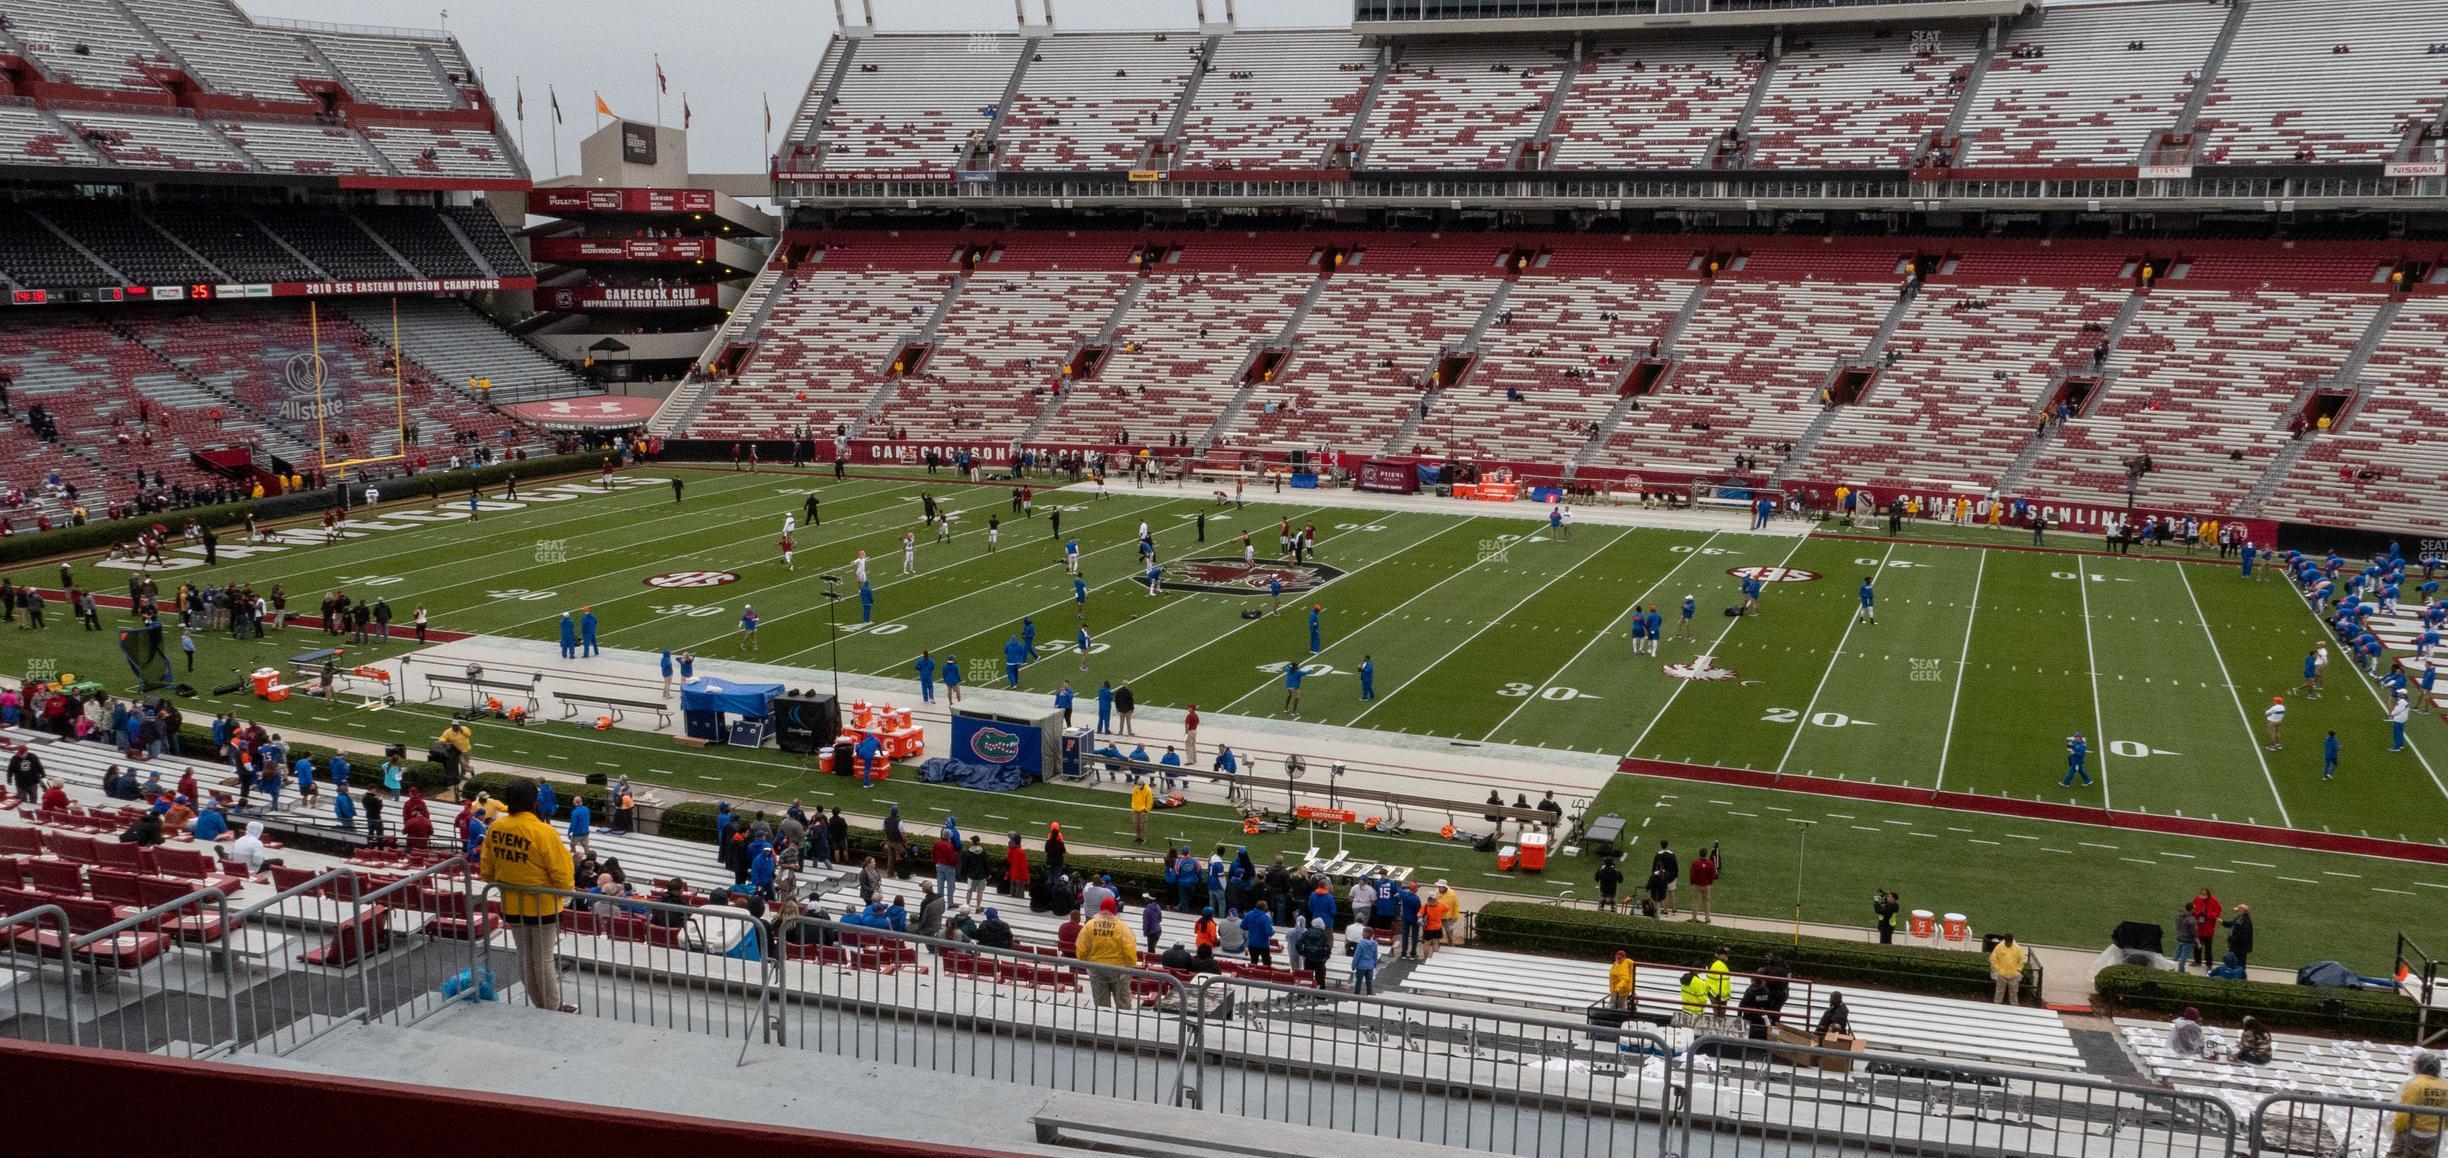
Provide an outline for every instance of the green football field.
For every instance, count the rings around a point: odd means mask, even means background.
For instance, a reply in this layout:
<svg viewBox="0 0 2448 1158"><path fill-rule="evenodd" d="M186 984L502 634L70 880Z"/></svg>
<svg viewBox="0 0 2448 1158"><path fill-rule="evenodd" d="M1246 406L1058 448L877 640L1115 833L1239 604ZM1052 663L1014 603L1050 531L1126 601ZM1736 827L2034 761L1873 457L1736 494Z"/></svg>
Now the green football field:
<svg viewBox="0 0 2448 1158"><path fill-rule="evenodd" d="M415 526L396 508L379 517L393 529L326 545L310 532L279 551L223 560L211 578L284 584L303 613L331 586L388 599L401 621L421 602L440 629L553 640L561 612L593 606L605 647L695 649L706 666L746 656L736 620L751 602L764 620L755 661L824 669L834 649L821 579L868 551L875 620L847 623L837 645L843 671L906 677L920 648L960 657L971 683L1002 686L1001 645L1031 616L1046 660L1023 668L1024 689L1129 681L1143 703L1234 715L1284 716L1283 665L1305 665L1303 722L2048 801L2448 844L2448 727L2418 715L2410 751L2392 754L2374 690L2339 665L2322 700L2291 694L2284 749L2259 744L2260 709L2294 687L2320 626L2279 576L2247 583L2232 568L2039 552L1961 545L1580 526L1567 541L1524 519L1333 508L1291 491L1236 511L1180 489L1040 492L1035 518L1014 517L1005 491L908 478L857 479L687 470L684 502L652 471L611 495L528 489L527 505ZM2156 919L2205 884L2262 915L2263 959L2338 956L2376 972L2395 931L2422 931L2448 897L2448 867L1624 775L1596 803L1677 842L1724 841L1728 911L1790 916L1799 875L1807 918L1861 924L1871 888L1900 888L1908 906L1971 912L1978 923L2067 944L2098 944L2117 919ZM510 735L496 754L540 766L670 777L684 760L691 788L823 800L832 787L779 754L684 754L659 737L546 725ZM1324 584L1286 593L1281 616L1243 617L1267 596L1235 581L1242 530L1272 563L1279 519L1319 527ZM908 810L991 807L995 822L1125 820L1109 792L1042 787L983 806L952 791L896 781L889 791ZM371 714L295 700L277 710L233 696L230 709L375 741L425 742L448 710L436 703ZM55 612L47 633L3 635L11 670L78 671L127 682L109 632L80 632ZM1487 857L1415 836L1376 853L1481 887L1586 892L1587 865L1563 865L1545 881L1480 877ZM200 633L197 686L209 688L321 638L293 627L287 640L237 643ZM1081 541L1093 650L1084 673L1070 650L1078 619L1048 515ZM1171 575L1211 587L1150 597L1134 581L1137 529L1145 520ZM1632 653L1625 616L1634 603L1658 605L1669 637L1653 658ZM776 540L811 488L821 496L822 525L798 530L796 569L783 568ZM1194 841L1238 839L1223 810L1196 808L1166 818ZM1757 616L1729 618L1738 568L1773 568ZM2092 787L2059 788L2067 735L2090 736ZM963 515L949 544L918 525L926 490ZM80 560L79 576L104 594L123 591L127 573ZM2322 781L2320 737L2334 728L2345 745L2338 778ZM1856 623L1863 579L1877 587L1878 622ZM1305 606L1323 605L1323 649L1311 656ZM902 575L900 539L918 532L917 575ZM1676 638L1684 595L1700 604L1689 639ZM1355 669L1372 661L1376 697L1362 701ZM1668 674L1706 654L1712 680ZM1006 518L998 551L986 550L987 515ZM19 567L16 578L57 582L56 567ZM398 655L414 645L397 641L355 654ZM166 591L201 567L160 575Z"/></svg>

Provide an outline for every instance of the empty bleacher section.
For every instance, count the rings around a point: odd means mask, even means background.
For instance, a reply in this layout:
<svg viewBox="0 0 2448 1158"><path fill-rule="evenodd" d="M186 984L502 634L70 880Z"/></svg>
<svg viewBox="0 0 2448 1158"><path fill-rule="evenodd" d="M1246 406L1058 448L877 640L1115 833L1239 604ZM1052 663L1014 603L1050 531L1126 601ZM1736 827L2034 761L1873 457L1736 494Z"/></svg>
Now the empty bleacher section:
<svg viewBox="0 0 2448 1158"><path fill-rule="evenodd" d="M1687 473L1727 471L1736 453L1753 454L1773 463L1782 459L1778 446L1798 441L1821 410L1820 395L1839 366L1859 356L1877 332L1903 281L1898 253L1883 248L1818 250L1805 246L1755 252L1719 274L1671 352L1673 367L1641 409L1627 414L1592 465L1610 468Z"/></svg>
<svg viewBox="0 0 2448 1158"><path fill-rule="evenodd" d="M223 126L229 138L273 172L305 175L378 174L386 172L383 163L357 134L345 128L308 122L248 122L225 122Z"/></svg>
<svg viewBox="0 0 2448 1158"><path fill-rule="evenodd" d="M313 281L325 277L324 272L300 261L246 214L233 210L155 208L145 214L156 225L237 282Z"/></svg>
<svg viewBox="0 0 2448 1158"><path fill-rule="evenodd" d="M1569 51L1553 44L1458 41L1405 45L1368 115L1364 166L1375 169L1502 169L1513 160L1517 147L1535 132L1569 57Z"/></svg>
<svg viewBox="0 0 2448 1158"><path fill-rule="evenodd" d="M341 71L360 100L392 108L450 109L463 107L464 101L456 87L448 82L420 42L398 38L319 34L309 37L312 46Z"/></svg>
<svg viewBox="0 0 2448 1158"><path fill-rule="evenodd" d="M193 75L216 92L274 102L303 103L308 99L300 80L338 83L298 34L254 26L227 0L121 0L188 68Z"/></svg>
<svg viewBox="0 0 2448 1158"><path fill-rule="evenodd" d="M483 277L484 267L436 213L429 210L400 207L366 207L354 214L384 240L385 244L427 275L448 278Z"/></svg>
<svg viewBox="0 0 2448 1158"><path fill-rule="evenodd" d="M1116 332L1107 363L1098 379L1075 387L1054 425L1052 441L1106 443L1125 431L1140 443L1162 442L1164 435L1178 433L1196 439L1213 425L1242 387L1241 375L1254 350L1275 340L1317 279L1309 260L1312 246L1305 238L1242 234L1211 237L1209 244L1185 246L1178 259L1159 266ZM1244 440L1228 434L1225 441L1238 445Z"/></svg>
<svg viewBox="0 0 2448 1158"><path fill-rule="evenodd" d="M1016 36L911 35L874 37L856 41L854 61L820 127L811 125L822 90L813 88L793 123L793 140L819 140L825 168L841 170L950 170L957 167L967 140L994 127L996 111L1016 64L1023 42ZM836 59L853 42L835 38L816 77L818 87L831 77Z"/></svg>
<svg viewBox="0 0 2448 1158"><path fill-rule="evenodd" d="M1424 388L1438 367L1440 350L1457 349L1495 289L1494 278L1453 268L1478 264L1467 259L1411 269L1412 256L1398 243L1384 245L1368 254L1361 265L1336 273L1301 326L1298 343L1280 378L1259 388L1241 427L1245 443L1320 446L1365 454L1375 453L1415 414Z"/></svg>
<svg viewBox="0 0 2448 1158"><path fill-rule="evenodd" d="M886 402L881 420L917 439L978 438L1010 439L1022 433L1064 381L1061 371L1077 344L1092 336L1133 275L1119 268L1099 273L1042 269L983 270L971 276L954 308L944 319L922 374L902 380Z"/></svg>
<svg viewBox="0 0 2448 1158"><path fill-rule="evenodd" d="M1697 167L1709 158L1717 142L1738 123L1757 83L1768 52L1765 37L1723 35L1696 39L1653 39L1603 43L1591 50L1581 64L1557 124L1554 167L1561 169L1656 169Z"/></svg>
<svg viewBox="0 0 2448 1158"><path fill-rule="evenodd" d="M2375 291L2263 289L2268 278L2319 284L2325 272L2338 284L2353 285L2368 268L2348 260L2328 269L2310 258L2295 267L2241 256L2192 263L2190 278L2158 286L2108 362L2116 375L2101 397L2066 425L2026 481L2044 493L2117 493L2124 487L2124 461L2147 452L2155 469L2141 484L2144 495L2163 504L2230 510L2288 442L2298 393L2336 372L2383 298Z"/></svg>
<svg viewBox="0 0 2448 1158"><path fill-rule="evenodd" d="M2305 435L2316 440L2262 509L2268 517L2325 523L2367 519L2385 525L2433 531L2448 529L2440 492L2441 480L2448 479L2448 353L2448 302L2437 297L2408 301L2357 376L2366 387L2330 432Z"/></svg>
<svg viewBox="0 0 2448 1158"><path fill-rule="evenodd" d="M33 108L0 106L0 160L12 164L97 164L99 159L58 124Z"/></svg>
<svg viewBox="0 0 2448 1158"><path fill-rule="evenodd" d="M1160 34L1076 34L1040 40L1014 104L1001 113L1002 166L1016 169L1118 170L1144 167L1151 142L1163 136L1197 61L1200 39L1188 35L1177 39Z"/></svg>
<svg viewBox="0 0 2448 1158"><path fill-rule="evenodd" d="M822 260L790 272L759 334L759 351L734 383L715 394L701 411L691 431L713 439L779 435L805 427L821 432L855 423L885 376L897 343L918 333L956 274L951 235L853 235L829 239Z"/></svg>
<svg viewBox="0 0 2448 1158"><path fill-rule="evenodd" d="M89 474L79 485L91 507L106 497L125 498L135 494L131 471L161 472L171 480L197 481L202 477L188 464L188 452L286 441L277 431L183 378L177 369L92 315L48 312L0 317L0 365L13 374L12 403L19 412L39 403L59 425L63 451L84 461Z"/></svg>
<svg viewBox="0 0 2448 1158"><path fill-rule="evenodd" d="M1749 164L1759 168L1793 169L1909 166L1924 135L1943 127L1960 92L1954 77L1971 66L1979 31L1958 26L1930 32L1930 40L1893 30L1858 31L1808 30L1791 33L1752 128Z"/></svg>
<svg viewBox="0 0 2448 1158"><path fill-rule="evenodd" d="M61 117L79 139L117 165L136 168L244 172L251 168L246 159L208 128L195 120L178 117L117 115L80 110L62 111Z"/></svg>
<svg viewBox="0 0 2448 1158"><path fill-rule="evenodd" d="M2202 4L2156 2L2051 9L2043 19L2009 30L1994 55L1963 128L1959 165L2128 165L2136 163L2155 132L2175 126L2192 86L2191 75L2203 65L2221 29L2226 10Z"/></svg>
<svg viewBox="0 0 2448 1158"><path fill-rule="evenodd" d="M498 277L530 277L533 271L492 212L483 206L446 206L442 211Z"/></svg>
<svg viewBox="0 0 2448 1158"><path fill-rule="evenodd" d="M1553 465L1560 449L1578 447L1617 403L1617 386L1630 364L1648 357L1651 343L1662 337L1696 282L1688 249L1674 248L1555 258L1545 269L1524 275L1504 302L1505 315L1481 337L1476 365L1460 387L1441 390L1416 440L1436 454L1463 458Z"/></svg>
<svg viewBox="0 0 2448 1158"><path fill-rule="evenodd" d="M1974 254L1924 286L1885 348L1894 357L1859 401L1841 408L1803 466L1804 477L1846 479L1880 488L1951 483L1952 491L1989 492L2033 438L2041 402L2061 372L2091 370L2095 352L2128 292L2117 284L2120 262L2110 253L2071 256L2054 268L2006 254ZM2011 284L2035 266L2055 273L2032 284ZM1898 446L1914 447L1910 461L1898 461Z"/></svg>
<svg viewBox="0 0 2448 1158"><path fill-rule="evenodd" d="M414 272L401 264L353 218L346 214L328 211L300 210L254 214L255 221L332 277L350 279L395 279L412 276Z"/></svg>
<svg viewBox="0 0 2448 1158"><path fill-rule="evenodd" d="M543 354L462 301L403 297L396 300L400 340L412 361L432 372L434 380L449 389L464 392L473 378L492 382L484 398L497 406L587 393L590 388L566 365ZM332 310L349 318L379 342L388 343L392 337L392 299L357 298L340 301Z"/></svg>
<svg viewBox="0 0 2448 1158"><path fill-rule="evenodd" d="M2402 0L2337 0L2323 4L2277 3L2250 6L2201 112L2204 161L2243 163L2388 159L2414 122L2435 122L2448 98L2448 55L2430 51L2441 42L2436 9Z"/></svg>
<svg viewBox="0 0 2448 1158"><path fill-rule="evenodd" d="M123 203L85 201L46 201L31 207L50 223L89 251L104 255L113 268L135 283L146 285L186 285L224 281L219 272L201 262Z"/></svg>
<svg viewBox="0 0 2448 1158"><path fill-rule="evenodd" d="M145 65L166 66L169 60L146 33L126 19L115 5L77 0L12 0L5 9L9 32L52 77L84 87L159 95L164 89L143 70Z"/></svg>
<svg viewBox="0 0 2448 1158"><path fill-rule="evenodd" d="M522 176L506 143L492 131L481 129L384 124L360 126L365 139L398 171L406 176L463 178L485 180L513 180Z"/></svg>
<svg viewBox="0 0 2448 1158"><path fill-rule="evenodd" d="M1293 31L1223 36L1183 124L1178 169L1302 170L1322 167L1334 146L1345 138L1376 68L1375 48L1346 31Z"/></svg>
<svg viewBox="0 0 2448 1158"><path fill-rule="evenodd" d="M121 284L123 279L99 266L70 243L21 208L13 205L0 206L0 273L19 286L61 289L113 286Z"/></svg>

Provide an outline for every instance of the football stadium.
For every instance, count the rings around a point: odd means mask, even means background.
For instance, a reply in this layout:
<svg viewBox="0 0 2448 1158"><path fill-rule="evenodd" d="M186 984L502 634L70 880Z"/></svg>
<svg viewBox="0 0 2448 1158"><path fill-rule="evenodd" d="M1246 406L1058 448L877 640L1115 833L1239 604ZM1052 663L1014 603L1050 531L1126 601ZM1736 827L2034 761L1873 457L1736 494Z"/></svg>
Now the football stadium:
<svg viewBox="0 0 2448 1158"><path fill-rule="evenodd" d="M997 26L936 29L921 4L839 5L756 126L591 111L449 31L314 23L214 0L0 0L0 749L0 1048L23 1137L117 1146L162 1133L90 1092L246 1102L254 1150L429 1154L437 1104L468 1105L488 1129L591 1146L774 1144L854 1154L1438 1154L2431 1155L2448 1119L2448 651L2448 24L2429 0L1320 0L1297 27L1249 23L1226 0L1122 14L1023 3ZM760 165L691 164L691 140L763 129Z"/></svg>

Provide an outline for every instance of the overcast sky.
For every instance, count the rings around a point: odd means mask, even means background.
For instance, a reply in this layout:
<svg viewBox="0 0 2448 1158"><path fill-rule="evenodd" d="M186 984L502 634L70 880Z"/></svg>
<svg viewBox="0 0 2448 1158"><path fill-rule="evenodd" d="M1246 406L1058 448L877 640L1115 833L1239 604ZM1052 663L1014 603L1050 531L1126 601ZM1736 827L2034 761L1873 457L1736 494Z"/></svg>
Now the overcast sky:
<svg viewBox="0 0 2448 1158"><path fill-rule="evenodd" d="M761 172L765 153L760 96L770 93L777 131L783 131L836 26L832 0L761 0L719 4L662 0L346 0L239 0L250 13L268 17L430 29L447 26L464 47L509 119L519 81L528 95L524 150L538 178L554 175L546 88L558 93L565 120L560 133L561 164L575 169L578 140L595 127L591 93L598 93L624 118L652 120L655 113L654 53L658 52L671 89L664 99L663 123L679 125L683 91L693 115L690 167L699 172ZM879 29L1004 30L1015 27L1012 0L871 0ZM1189 29L1196 24L1195 0L1053 0L1054 19L1064 28ZM1349 0L1235 0L1237 17L1245 27L1348 25ZM1026 0L1031 24L1042 23L1044 0ZM862 0L843 0L853 21L861 20ZM1225 0L1209 0L1211 19L1221 20Z"/></svg>

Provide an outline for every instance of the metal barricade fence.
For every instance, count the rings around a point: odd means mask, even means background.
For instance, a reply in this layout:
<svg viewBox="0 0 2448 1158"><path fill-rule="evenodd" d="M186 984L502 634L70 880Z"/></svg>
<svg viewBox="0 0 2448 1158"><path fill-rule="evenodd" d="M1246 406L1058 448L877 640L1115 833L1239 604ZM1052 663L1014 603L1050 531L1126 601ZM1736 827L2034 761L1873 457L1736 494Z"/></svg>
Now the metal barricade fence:
<svg viewBox="0 0 2448 1158"><path fill-rule="evenodd" d="M233 1023L226 1015L228 955L221 946L232 927L226 897L217 889L206 887L75 936L68 953L79 989L90 1002L92 1021L80 1044L137 1052L160 1051L185 1056L215 1052Z"/></svg>
<svg viewBox="0 0 2448 1158"><path fill-rule="evenodd" d="M326 958L354 971L365 1019L403 1027L412 1025L455 998L481 994L475 979L491 923L486 919L470 862L456 855L403 878L359 892L352 900L346 925L333 929L323 952Z"/></svg>
<svg viewBox="0 0 2448 1158"><path fill-rule="evenodd" d="M344 866L294 881L274 894L237 911L224 933L227 968L223 978L231 1023L228 1047L287 1054L364 1013L363 989L350 962L333 960L318 942L344 928L354 913L362 887L358 869Z"/></svg>
<svg viewBox="0 0 2448 1158"><path fill-rule="evenodd" d="M776 939L780 1042L797 1048L1061 1091L1098 1094L1136 1101L1183 1105L1198 1084L1188 1047L1193 993L1171 974L1097 965L1044 952L996 948L796 916L781 927Z"/></svg>
<svg viewBox="0 0 2448 1158"><path fill-rule="evenodd" d="M1662 1156L1672 1049L1658 1034L1564 1019L1211 975L1199 978L1196 991L1201 1014L1193 1044L1202 1061L1201 1105L1218 1113L1503 1153L1559 1158L1576 1155L1639 1158Z"/></svg>
<svg viewBox="0 0 2448 1158"><path fill-rule="evenodd" d="M769 1032L774 978L767 966L767 927L744 910L721 905L682 905L568 890L536 889L488 883L477 894L477 909L494 915L494 930L516 930L516 923L499 915L499 900L509 894L557 897L564 903L552 933L560 1003L574 1006L580 1014L636 1024L757 1042ZM497 949L495 936L484 938L474 967L505 1000L513 984L521 985L519 1001L541 1005L529 986L515 933L509 946Z"/></svg>
<svg viewBox="0 0 2448 1158"><path fill-rule="evenodd" d="M2316 1156L2320 1158L2391 1158L2400 1153L2440 1153L2440 1140L2448 1137L2448 1107L2424 1107L2305 1094L2278 1094L2261 1099L2250 1117L2247 1154L2255 1158L2289 1155ZM2423 1151L2418 1142L2398 1149L2400 1132L2396 1128L2398 1116L2404 1115L2407 1136L2430 1135L2430 1150Z"/></svg>
<svg viewBox="0 0 2448 1158"><path fill-rule="evenodd" d="M0 918L0 960L9 981L7 1017L0 1024L0 1031L15 1039L81 1045L85 1043L76 1010L75 987L69 955L61 949L72 940L66 912L57 905L43 904Z"/></svg>
<svg viewBox="0 0 2448 1158"><path fill-rule="evenodd" d="M1758 1040L1706 1037L1695 1039L1678 1062L1677 1110L1667 1146L1678 1158L1749 1157L1772 1144L1788 1155L1851 1155L1863 1152L2011 1154L2068 1158L2108 1153L2139 1158L2226 1158L2240 1140L2236 1114L2216 1095L2123 1085L2089 1076Z"/></svg>

